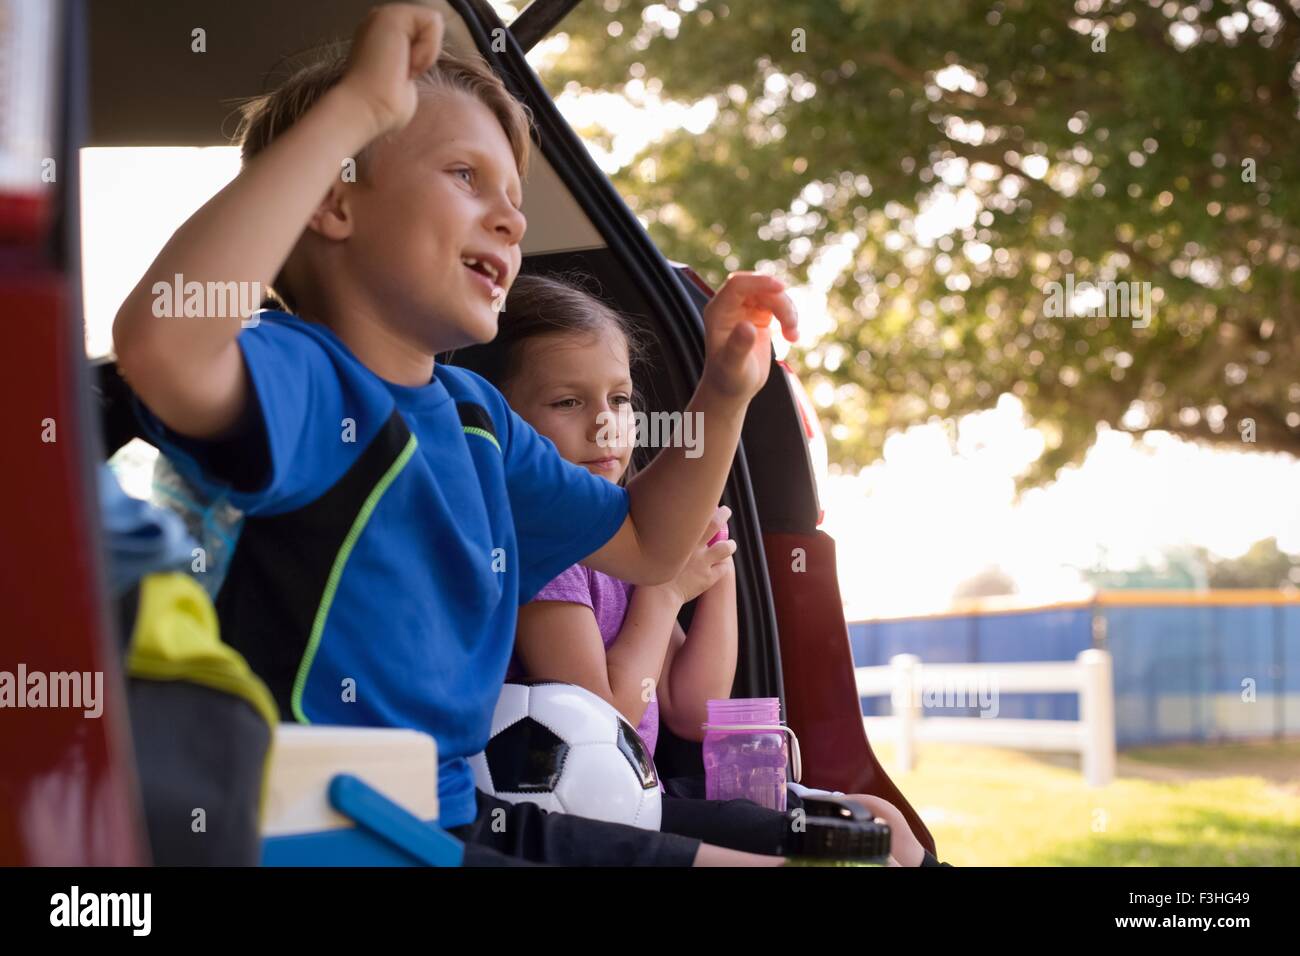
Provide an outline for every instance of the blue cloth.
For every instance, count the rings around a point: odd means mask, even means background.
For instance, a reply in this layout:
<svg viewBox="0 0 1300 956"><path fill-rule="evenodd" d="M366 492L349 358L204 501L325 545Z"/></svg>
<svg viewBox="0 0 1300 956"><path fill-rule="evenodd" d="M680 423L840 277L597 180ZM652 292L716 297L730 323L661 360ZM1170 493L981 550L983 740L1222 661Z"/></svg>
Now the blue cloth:
<svg viewBox="0 0 1300 956"><path fill-rule="evenodd" d="M238 339L251 380L261 427L246 431L245 452L263 461L258 482L245 488L220 476L230 470L212 455L218 445L181 438L142 408L145 428L181 474L209 499L223 496L250 519L293 512L317 500L342 478L397 409L416 443L390 470L341 568L332 602L323 594L324 627L300 688L302 716L310 722L411 728L432 734L439 746L441 823L447 827L475 819L474 781L466 759L484 748L512 649L518 608L561 571L600 548L619 529L629 511L626 490L562 459L552 444L515 414L495 388L472 372L439 364L429 385L408 387L386 382L367 369L328 328L283 313L263 312L259 326L244 330ZM489 413L496 439L462 425L457 402L474 402ZM339 688L354 680L355 700L345 701ZM235 549L249 548L245 531Z"/></svg>
<svg viewBox="0 0 1300 956"><path fill-rule="evenodd" d="M107 558L108 583L111 595L117 598L147 574L163 570L174 570L189 565L196 544L177 515L126 494L108 465L100 464L98 475L98 492Z"/></svg>
<svg viewBox="0 0 1300 956"><path fill-rule="evenodd" d="M202 562L192 562L193 575L214 602L221 586L242 525L243 515L223 498L207 501L177 472L165 456L159 455L154 466L151 502L182 518L188 532L199 544L202 554Z"/></svg>

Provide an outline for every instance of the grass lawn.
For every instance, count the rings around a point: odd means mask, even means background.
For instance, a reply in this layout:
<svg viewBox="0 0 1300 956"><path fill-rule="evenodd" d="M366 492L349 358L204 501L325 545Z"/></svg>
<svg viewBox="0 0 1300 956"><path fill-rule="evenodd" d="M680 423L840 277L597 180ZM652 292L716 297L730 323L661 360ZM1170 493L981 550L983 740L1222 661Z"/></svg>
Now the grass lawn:
<svg viewBox="0 0 1300 956"><path fill-rule="evenodd" d="M957 865L1144 866L1300 866L1300 742L1186 746L1122 751L1115 782L1097 790L1084 785L1077 757L945 744L919 744L916 769L907 774L895 770L892 746L883 742L874 748L894 780L931 829L942 859Z"/></svg>

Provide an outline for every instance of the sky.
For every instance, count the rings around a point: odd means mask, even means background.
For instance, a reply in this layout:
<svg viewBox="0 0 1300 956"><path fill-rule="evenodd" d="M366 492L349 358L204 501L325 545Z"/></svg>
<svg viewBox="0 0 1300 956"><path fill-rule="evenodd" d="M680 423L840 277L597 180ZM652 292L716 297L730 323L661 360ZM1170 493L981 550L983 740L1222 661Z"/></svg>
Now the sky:
<svg viewBox="0 0 1300 956"><path fill-rule="evenodd" d="M1262 537L1277 536L1282 549L1300 553L1300 462L1286 455L1206 448L1157 432L1140 439L1104 429L1082 465L1063 471L1052 485L1017 496L1014 481L1041 452L1044 444L1014 397L1005 394L989 409L956 422L956 442L941 424L915 426L888 439L881 459L856 474L827 474L819 482L827 532L836 539L842 592L849 620L947 609L958 583L994 565L1011 577L1024 604L1076 599L1089 594L1080 574L1082 568L1132 569L1171 548L1202 545L1220 557L1236 557ZM96 357L111 350L111 324L116 308L178 225L238 172L237 152L231 148L87 149L82 152L83 252L87 352ZM556 105L577 130L601 126L613 132L612 149L590 146L595 161L609 173L628 163L653 139L680 125L698 132L713 118L707 106L665 102L644 86L628 97L562 92ZM804 347L829 327L824 308L827 288L850 258L844 249L829 249L812 270L809 284L791 290L802 317ZM146 495L148 458L137 451L128 454L127 490ZM931 210L926 228L942 235L963 213L957 208ZM532 52L535 66L563 49L563 40L554 37Z"/></svg>

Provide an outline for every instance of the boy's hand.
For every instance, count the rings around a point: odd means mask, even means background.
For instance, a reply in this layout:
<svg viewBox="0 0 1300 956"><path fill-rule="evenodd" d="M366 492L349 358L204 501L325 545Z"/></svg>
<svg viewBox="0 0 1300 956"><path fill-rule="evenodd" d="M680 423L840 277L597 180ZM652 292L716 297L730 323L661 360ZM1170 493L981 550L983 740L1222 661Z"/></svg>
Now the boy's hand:
<svg viewBox="0 0 1300 956"><path fill-rule="evenodd" d="M793 342L797 339L797 314L781 280L752 272L732 273L704 310L706 346L705 380L720 394L748 402L767 380L771 362L770 323L774 315L780 323L786 339Z"/></svg>
<svg viewBox="0 0 1300 956"><path fill-rule="evenodd" d="M440 54L444 28L443 17L433 9L413 4L389 4L373 9L358 29L354 37L345 74L338 87L357 96L373 114L375 137L403 128L412 118L419 102L414 78L431 68Z"/></svg>
<svg viewBox="0 0 1300 956"><path fill-rule="evenodd" d="M724 539L712 544L708 543L726 526L731 510L724 506L716 510L692 552L687 563L674 579L661 586L670 590L677 603L684 605L709 589L734 567L732 557L737 547L734 541Z"/></svg>

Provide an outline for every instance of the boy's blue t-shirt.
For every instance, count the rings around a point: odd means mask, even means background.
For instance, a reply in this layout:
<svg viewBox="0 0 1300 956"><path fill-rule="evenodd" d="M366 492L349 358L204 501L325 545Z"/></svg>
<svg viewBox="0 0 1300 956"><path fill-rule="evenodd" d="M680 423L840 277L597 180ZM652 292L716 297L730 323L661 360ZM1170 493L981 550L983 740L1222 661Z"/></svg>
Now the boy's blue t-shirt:
<svg viewBox="0 0 1300 956"><path fill-rule="evenodd" d="M264 312L238 339L255 393L253 423L237 440L234 459L259 461L255 483L229 478L232 448L181 438L142 409L146 427L179 472L210 500L223 496L246 514L217 603L225 639L242 652L271 688L286 715L311 723L414 728L432 734L438 742L440 818L444 827L469 823L476 815L473 777L466 758L484 748L512 649L518 608L556 574L595 551L613 536L629 512L626 490L562 459L552 444L511 411L499 391L473 372L439 364L432 382L420 388L386 383L358 361L329 329L287 314Z"/></svg>

